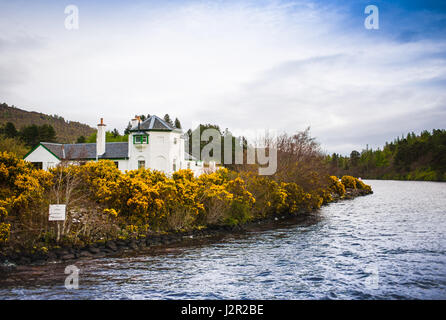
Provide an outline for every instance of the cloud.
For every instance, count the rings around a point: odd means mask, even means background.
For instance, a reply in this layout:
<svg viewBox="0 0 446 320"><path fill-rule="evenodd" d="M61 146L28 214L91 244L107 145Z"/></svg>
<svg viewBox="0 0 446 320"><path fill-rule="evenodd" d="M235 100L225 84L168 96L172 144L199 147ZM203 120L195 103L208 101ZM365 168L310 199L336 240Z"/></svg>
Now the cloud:
<svg viewBox="0 0 446 320"><path fill-rule="evenodd" d="M217 123L223 128L230 128L234 133L265 128L291 132L310 126L325 150L345 153L372 144L379 145L403 132L440 125L437 117L444 114L446 99L442 84L446 78L446 40L436 35L441 28L430 29L422 22L431 16L440 22L444 13L390 11L384 4L380 11L384 18L380 31L364 30L363 11L332 3L303 1L289 2L274 1L256 2L194 2L147 3L134 1L127 4L94 2L79 2L80 30L68 31L63 28L64 7L46 3L23 11L11 4L0 25L2 36L0 40L0 94L5 101L18 106L26 107L95 125L99 117L104 117L110 129L116 127L122 130L134 114L170 114L181 119L183 127L204 123ZM400 25L387 18L403 16L403 22L412 21L410 17L424 17L416 23ZM413 116L424 121L413 122Z"/></svg>

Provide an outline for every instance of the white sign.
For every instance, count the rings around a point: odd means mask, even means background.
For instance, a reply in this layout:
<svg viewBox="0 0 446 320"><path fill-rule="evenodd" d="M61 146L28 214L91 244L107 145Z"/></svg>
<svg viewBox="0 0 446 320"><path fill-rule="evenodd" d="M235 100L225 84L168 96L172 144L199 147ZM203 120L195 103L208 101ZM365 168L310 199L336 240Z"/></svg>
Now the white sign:
<svg viewBox="0 0 446 320"><path fill-rule="evenodd" d="M62 204L53 205L55 204L49 206L49 221L63 221L65 220L66 212L66 205Z"/></svg>

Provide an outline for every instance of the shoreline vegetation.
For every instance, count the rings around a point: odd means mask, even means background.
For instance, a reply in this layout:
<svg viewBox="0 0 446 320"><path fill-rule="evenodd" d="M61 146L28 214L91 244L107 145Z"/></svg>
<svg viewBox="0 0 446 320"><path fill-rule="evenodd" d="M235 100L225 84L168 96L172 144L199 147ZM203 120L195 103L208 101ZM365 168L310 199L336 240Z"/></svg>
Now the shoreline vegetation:
<svg viewBox="0 0 446 320"><path fill-rule="evenodd" d="M142 247L177 242L189 237L202 237L241 230L249 224L280 219L284 217L304 216L331 202L372 193L371 188L360 180L351 176L335 177L311 169L294 182L278 178L281 174L280 169L274 177L266 177L245 169L237 171L221 168L215 172L195 177L190 170L179 170L170 177L161 172L144 169L135 170L123 173L110 161L89 162L83 165L61 165L49 171L40 170L11 153L3 152L0 156L0 264L27 264L69 260L84 257L98 257L127 250L136 250ZM48 204L67 204L67 218L64 222L48 221ZM291 171L285 177L292 177L295 172Z"/></svg>
<svg viewBox="0 0 446 320"><path fill-rule="evenodd" d="M427 181L446 181L446 130L442 129L435 129L431 132L424 130L418 135L412 132L406 136L399 137L390 143L386 142L385 147L374 150L367 148L359 152L354 150L347 157L334 153L326 158L328 164L332 173L336 175L351 175L361 177L365 179L394 180Z"/></svg>

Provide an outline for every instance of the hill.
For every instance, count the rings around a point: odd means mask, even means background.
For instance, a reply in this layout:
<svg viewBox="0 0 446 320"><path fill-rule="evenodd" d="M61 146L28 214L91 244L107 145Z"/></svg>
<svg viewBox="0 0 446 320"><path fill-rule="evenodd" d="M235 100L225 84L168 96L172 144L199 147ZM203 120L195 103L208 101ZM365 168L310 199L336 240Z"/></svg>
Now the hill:
<svg viewBox="0 0 446 320"><path fill-rule="evenodd" d="M4 126L8 122L13 123L18 130L26 126L35 125L41 126L44 125L50 125L55 129L57 142L64 143L72 143L76 142L77 138L81 136L87 137L97 131L88 125L73 121L67 121L62 117L55 115L47 115L42 113L31 111L26 111L12 106L8 106L5 102L0 105L0 126Z"/></svg>

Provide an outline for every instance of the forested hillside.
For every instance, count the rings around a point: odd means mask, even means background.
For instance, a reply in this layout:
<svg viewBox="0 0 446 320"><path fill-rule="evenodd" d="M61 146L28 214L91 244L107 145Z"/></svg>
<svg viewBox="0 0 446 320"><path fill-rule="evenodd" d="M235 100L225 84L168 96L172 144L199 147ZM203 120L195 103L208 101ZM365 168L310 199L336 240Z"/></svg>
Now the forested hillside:
<svg viewBox="0 0 446 320"><path fill-rule="evenodd" d="M66 143L74 143L81 136L87 137L94 133L95 129L85 124L73 121L67 121L62 117L55 115L47 115L42 113L26 111L12 106L8 106L5 102L0 105L0 127L4 126L9 122L13 124L18 131L25 127L33 125L39 126L48 125L52 126L54 129L57 142Z"/></svg>
<svg viewBox="0 0 446 320"><path fill-rule="evenodd" d="M386 143L383 149L378 148L378 150L366 149L361 152L354 150L351 152L349 157L344 157L335 153L327 157L332 172L337 175L350 174L364 178L381 179L414 180L439 181L446 181L446 130L442 129L438 129L431 132L425 130L418 135L412 132L405 137L395 139L394 142Z"/></svg>

